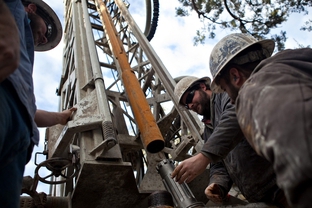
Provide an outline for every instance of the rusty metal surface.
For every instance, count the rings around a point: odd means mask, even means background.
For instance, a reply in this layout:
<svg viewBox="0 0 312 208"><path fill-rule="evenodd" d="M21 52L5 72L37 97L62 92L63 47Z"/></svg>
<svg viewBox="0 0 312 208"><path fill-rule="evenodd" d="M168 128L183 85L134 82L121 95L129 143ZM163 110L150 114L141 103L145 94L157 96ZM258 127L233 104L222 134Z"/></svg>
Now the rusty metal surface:
<svg viewBox="0 0 312 208"><path fill-rule="evenodd" d="M130 163L118 162L120 163L112 162L90 162L88 161L83 164L81 171L78 177L77 184L72 196L72 203L74 208L84 208L88 207L97 208L113 208L131 207L135 208L138 204L148 197L150 193L139 193L134 178L132 167Z"/></svg>

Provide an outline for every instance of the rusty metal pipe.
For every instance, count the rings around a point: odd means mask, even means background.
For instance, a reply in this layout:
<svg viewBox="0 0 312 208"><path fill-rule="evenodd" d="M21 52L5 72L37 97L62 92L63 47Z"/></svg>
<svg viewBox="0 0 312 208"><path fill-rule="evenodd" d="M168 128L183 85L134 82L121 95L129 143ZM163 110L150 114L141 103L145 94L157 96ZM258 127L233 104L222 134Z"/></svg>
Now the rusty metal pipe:
<svg viewBox="0 0 312 208"><path fill-rule="evenodd" d="M96 0L95 2L102 21L103 27L106 33L108 40L111 45L112 51L121 68L122 76L121 76L129 101L131 107L138 126L141 134L141 138L144 146L146 150L152 153L156 153L160 151L164 148L164 140L155 120L152 114L148 103L145 96L135 75L128 61L126 53L124 49L121 41L111 19L106 6L102 0Z"/></svg>

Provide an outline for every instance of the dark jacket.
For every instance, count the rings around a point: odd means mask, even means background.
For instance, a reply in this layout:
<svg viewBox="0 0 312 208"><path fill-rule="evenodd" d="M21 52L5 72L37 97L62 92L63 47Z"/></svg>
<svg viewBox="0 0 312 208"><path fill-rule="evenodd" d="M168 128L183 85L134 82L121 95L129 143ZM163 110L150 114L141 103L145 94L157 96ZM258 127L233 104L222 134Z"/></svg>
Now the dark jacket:
<svg viewBox="0 0 312 208"><path fill-rule="evenodd" d="M312 187L312 98L312 49L303 49L287 50L280 52L273 56L264 60L257 66L252 74L241 88L236 102L237 118L247 139L257 152L272 163L277 177L277 183L284 191L287 198L292 206L302 208L311 207Z"/></svg>
<svg viewBox="0 0 312 208"><path fill-rule="evenodd" d="M267 160L262 157L257 155L244 137L239 127L236 117L234 105L230 104L230 99L226 93L213 95L211 102L212 102L212 119L211 119L214 129L209 138L205 138L205 143L201 152L214 161L211 165L210 172L210 183L216 183L222 186L227 194L234 182L237 185L244 196L251 202L261 201L272 189L276 189L276 180L272 165ZM205 131L209 131L207 127ZM206 132L206 137L209 132Z"/></svg>

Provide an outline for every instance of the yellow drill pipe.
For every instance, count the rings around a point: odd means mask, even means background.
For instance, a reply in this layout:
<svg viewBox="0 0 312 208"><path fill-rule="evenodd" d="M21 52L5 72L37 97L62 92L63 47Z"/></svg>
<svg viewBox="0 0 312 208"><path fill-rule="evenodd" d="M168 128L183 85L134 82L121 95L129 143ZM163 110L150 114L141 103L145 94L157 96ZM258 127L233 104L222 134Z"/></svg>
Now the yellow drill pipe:
<svg viewBox="0 0 312 208"><path fill-rule="evenodd" d="M110 43L112 47L112 51L115 57L118 61L122 72L122 76L121 76L133 113L141 134L141 139L146 150L152 153L156 153L160 151L164 148L164 140L155 120L152 114L148 103L145 96L135 75L128 61L127 56L120 39L111 19L105 4L100 0L96 0L98 9L103 25L104 30L109 38Z"/></svg>

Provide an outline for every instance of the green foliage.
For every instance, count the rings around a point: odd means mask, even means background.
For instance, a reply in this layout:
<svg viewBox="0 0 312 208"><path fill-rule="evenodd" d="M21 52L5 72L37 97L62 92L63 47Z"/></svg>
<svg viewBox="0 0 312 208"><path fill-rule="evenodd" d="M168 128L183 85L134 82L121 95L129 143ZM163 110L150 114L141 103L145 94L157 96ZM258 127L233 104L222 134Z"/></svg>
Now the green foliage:
<svg viewBox="0 0 312 208"><path fill-rule="evenodd" d="M176 8L176 12L177 16L187 16L191 12L196 12L199 18L203 23L204 25L201 31L196 31L196 36L194 39L194 45L205 43L205 38L213 38L216 36L215 31L217 27L243 33L248 33L259 39L265 39L270 38L276 40L277 50L279 51L284 49L286 39L287 41L286 31L281 31L276 34L272 34L272 29L279 27L286 21L291 13L301 13L304 15L308 15L308 10L312 5L312 1L308 0L196 0L178 0L181 4L181 8ZM310 20L299 30L311 32L312 28L312 20Z"/></svg>
<svg viewBox="0 0 312 208"><path fill-rule="evenodd" d="M187 10L185 10L181 8L176 8L175 7L177 16L188 16L189 15Z"/></svg>
<svg viewBox="0 0 312 208"><path fill-rule="evenodd" d="M194 38L194 44L195 46L199 44L197 43L203 44L206 37L205 34L198 30L196 32L196 36Z"/></svg>
<svg viewBox="0 0 312 208"><path fill-rule="evenodd" d="M300 28L300 30L307 31L311 32L312 30L312 19L310 19L310 20L305 22L305 25Z"/></svg>

